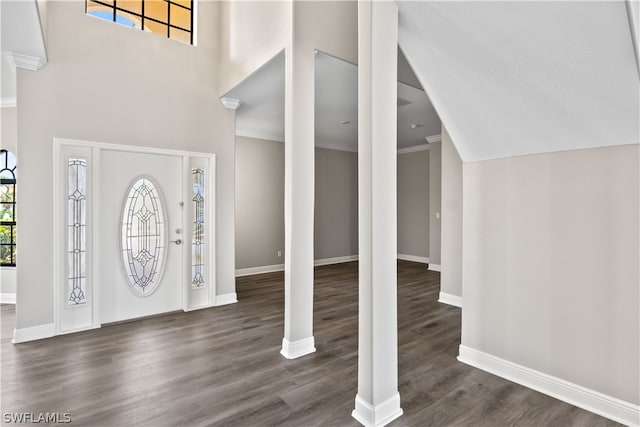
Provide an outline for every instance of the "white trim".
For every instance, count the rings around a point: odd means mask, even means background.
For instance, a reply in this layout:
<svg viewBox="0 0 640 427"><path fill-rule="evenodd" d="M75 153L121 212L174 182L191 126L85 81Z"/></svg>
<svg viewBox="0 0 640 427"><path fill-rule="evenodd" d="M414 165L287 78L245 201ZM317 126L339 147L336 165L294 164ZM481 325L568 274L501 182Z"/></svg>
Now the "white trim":
<svg viewBox="0 0 640 427"><path fill-rule="evenodd" d="M280 264L276 265L273 265L254 267L242 269L236 269L236 277L240 277L258 274L268 273L273 272L284 271L284 264Z"/></svg>
<svg viewBox="0 0 640 427"><path fill-rule="evenodd" d="M0 293L0 304L16 304L16 294L14 293Z"/></svg>
<svg viewBox="0 0 640 427"><path fill-rule="evenodd" d="M618 422L631 426L638 426L640 422L640 406L609 396L573 383L500 358L460 344L458 360L462 362L543 393L555 398Z"/></svg>
<svg viewBox="0 0 640 427"><path fill-rule="evenodd" d="M17 68L21 68L33 71L36 71L42 68L47 62L46 57L44 58L12 52L6 52L2 54L4 54L7 61L12 67Z"/></svg>
<svg viewBox="0 0 640 427"><path fill-rule="evenodd" d="M357 147L356 148L346 147L339 145L330 144L322 143L316 143L314 148L320 148L339 151L351 152L356 153L358 152Z"/></svg>
<svg viewBox="0 0 640 427"><path fill-rule="evenodd" d="M236 128L236 132L235 136L238 137L250 138L264 140L274 142L284 143L284 137L280 135L276 135L265 132L259 132L261 131L256 132L252 130L248 130L239 128Z"/></svg>
<svg viewBox="0 0 640 427"><path fill-rule="evenodd" d="M463 303L462 297L442 292L440 292L438 302L450 305L457 307L462 308L462 301Z"/></svg>
<svg viewBox="0 0 640 427"><path fill-rule="evenodd" d="M216 155L214 153L194 152L179 150L140 146L135 146L120 144L116 144L96 142L81 140L77 140L62 138L53 137L54 144L85 147L92 148L96 148L109 151L118 151L138 153L153 154L165 155L181 157L184 156L213 158L211 157Z"/></svg>
<svg viewBox="0 0 640 427"><path fill-rule="evenodd" d="M236 277L241 277L260 274L283 271L285 270L284 264L279 264L275 265L272 265L253 267L241 269L237 269L235 273ZM351 255L347 256L314 260L314 266L320 266L343 263L350 262L358 260L358 255Z"/></svg>
<svg viewBox="0 0 640 427"><path fill-rule="evenodd" d="M398 155L416 152L429 150L431 145L427 144L422 144L424 145L420 145L409 147L398 149L397 152Z"/></svg>
<svg viewBox="0 0 640 427"><path fill-rule="evenodd" d="M441 265L437 264L429 263L428 268L428 270L432 271L441 272Z"/></svg>
<svg viewBox="0 0 640 427"><path fill-rule="evenodd" d="M316 351L315 345L315 341L313 336L300 340L292 342L288 341L285 337L282 342L282 348L280 352L285 358L289 359L293 359L298 358Z"/></svg>
<svg viewBox="0 0 640 427"><path fill-rule="evenodd" d="M428 136L425 138L429 144L440 142L441 142L442 138L441 134L437 134L437 135Z"/></svg>
<svg viewBox="0 0 640 427"><path fill-rule="evenodd" d="M400 406L400 397L398 392L397 392L382 403L376 405L372 405L357 395L355 399L355 408L352 412L352 416L363 425L367 427L381 427L386 425L402 415L403 411Z"/></svg>
<svg viewBox="0 0 640 427"><path fill-rule="evenodd" d="M236 110L240 107L242 103L241 100L233 98L227 97L223 97L219 99L223 105L226 109L235 110Z"/></svg>
<svg viewBox="0 0 640 427"><path fill-rule="evenodd" d="M72 329L66 329L55 334L56 336L59 335L65 335L80 332L96 329L100 329L102 325L90 325L92 326L74 328Z"/></svg>
<svg viewBox="0 0 640 427"><path fill-rule="evenodd" d="M32 327L18 329L14 329L12 343L15 344L31 341L47 338L54 337L54 326L53 322L48 324L40 325Z"/></svg>
<svg viewBox="0 0 640 427"><path fill-rule="evenodd" d="M356 261L359 259L358 255L351 255L347 256L321 259L314 260L314 266L322 266L349 262Z"/></svg>
<svg viewBox="0 0 640 427"><path fill-rule="evenodd" d="M0 98L0 108L7 108L16 107L17 105L17 98L15 97L4 97Z"/></svg>
<svg viewBox="0 0 640 427"><path fill-rule="evenodd" d="M231 293L219 295L218 294L215 298L215 306L219 306L231 304L236 303L238 302L237 298L237 294L234 292L235 293Z"/></svg>
<svg viewBox="0 0 640 427"><path fill-rule="evenodd" d="M429 264L430 260L428 257L424 257L398 253L397 256L398 259L408 261Z"/></svg>
<svg viewBox="0 0 640 427"><path fill-rule="evenodd" d="M90 257L91 261L92 279L91 287L92 301L92 308L91 318L92 328L99 328L101 325L101 304L99 284L100 282L100 269L94 260L100 260L100 239L98 238L101 225L100 221L101 203L100 191L101 187L101 151L98 149L91 149L91 159L93 171L90 175L91 179L92 202L91 211L92 215L91 219L92 223L90 228L92 233L91 238L91 247L93 252Z"/></svg>

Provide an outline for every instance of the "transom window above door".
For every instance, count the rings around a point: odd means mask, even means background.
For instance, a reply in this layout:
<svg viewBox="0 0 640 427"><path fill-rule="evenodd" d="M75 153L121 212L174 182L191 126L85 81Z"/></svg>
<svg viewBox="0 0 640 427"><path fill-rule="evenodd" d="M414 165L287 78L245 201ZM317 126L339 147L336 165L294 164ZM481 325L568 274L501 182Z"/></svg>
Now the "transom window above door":
<svg viewBox="0 0 640 427"><path fill-rule="evenodd" d="M157 34L186 43L193 44L194 0L85 0L87 14L110 21Z"/></svg>

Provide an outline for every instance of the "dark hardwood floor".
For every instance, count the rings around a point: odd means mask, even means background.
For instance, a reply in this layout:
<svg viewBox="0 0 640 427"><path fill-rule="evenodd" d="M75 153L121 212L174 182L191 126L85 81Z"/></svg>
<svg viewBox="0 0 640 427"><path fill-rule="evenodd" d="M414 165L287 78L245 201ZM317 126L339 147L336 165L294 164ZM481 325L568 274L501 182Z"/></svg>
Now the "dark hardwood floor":
<svg viewBox="0 0 640 427"><path fill-rule="evenodd" d="M275 273L239 278L237 282L239 303L190 313L177 313L104 327L96 330L16 345L10 343L15 317L14 306L1 306L1 413L32 412L69 412L74 426L273 426L360 426L351 416L357 387L357 262L316 268L314 321L317 352L296 360L287 360L279 354L283 333L283 273ZM404 415L393 422L393 426L606 426L618 424L456 361L460 337L460 309L438 303L439 273L427 271L423 264L398 262L399 388Z"/></svg>

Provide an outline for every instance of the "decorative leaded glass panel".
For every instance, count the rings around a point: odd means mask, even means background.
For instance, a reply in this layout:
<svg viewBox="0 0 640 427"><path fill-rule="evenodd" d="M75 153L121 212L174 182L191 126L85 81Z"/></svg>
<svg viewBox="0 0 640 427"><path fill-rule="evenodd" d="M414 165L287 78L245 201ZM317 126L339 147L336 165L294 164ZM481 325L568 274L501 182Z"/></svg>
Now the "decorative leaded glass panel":
<svg viewBox="0 0 640 427"><path fill-rule="evenodd" d="M87 301L86 294L87 274L86 270L87 258L86 230L87 226L86 220L87 198L87 162L83 159L68 159L68 174L67 237L68 289L69 293L68 304L73 305L85 304Z"/></svg>
<svg viewBox="0 0 640 427"><path fill-rule="evenodd" d="M164 209L160 195L152 181L146 177L139 177L132 185L127 193L122 216L121 245L124 268L130 285L136 294L143 296L150 295L159 284L164 266L166 237L164 214Z"/></svg>
<svg viewBox="0 0 640 427"><path fill-rule="evenodd" d="M193 191L192 195L193 211L192 262L192 288L198 288L205 286L204 272L205 230L205 190L204 186L205 178L205 171L202 169L192 169L192 175Z"/></svg>

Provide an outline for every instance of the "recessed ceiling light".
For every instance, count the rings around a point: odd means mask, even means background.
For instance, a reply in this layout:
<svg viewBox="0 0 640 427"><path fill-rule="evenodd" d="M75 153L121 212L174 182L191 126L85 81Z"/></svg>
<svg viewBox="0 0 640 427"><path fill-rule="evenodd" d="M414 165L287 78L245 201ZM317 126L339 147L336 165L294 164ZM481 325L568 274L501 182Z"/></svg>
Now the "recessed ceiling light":
<svg viewBox="0 0 640 427"><path fill-rule="evenodd" d="M342 120L340 123L340 124L345 125L350 124L351 122L346 120Z"/></svg>
<svg viewBox="0 0 640 427"><path fill-rule="evenodd" d="M423 125L417 124L412 124L409 126L413 129L415 129L422 126Z"/></svg>

